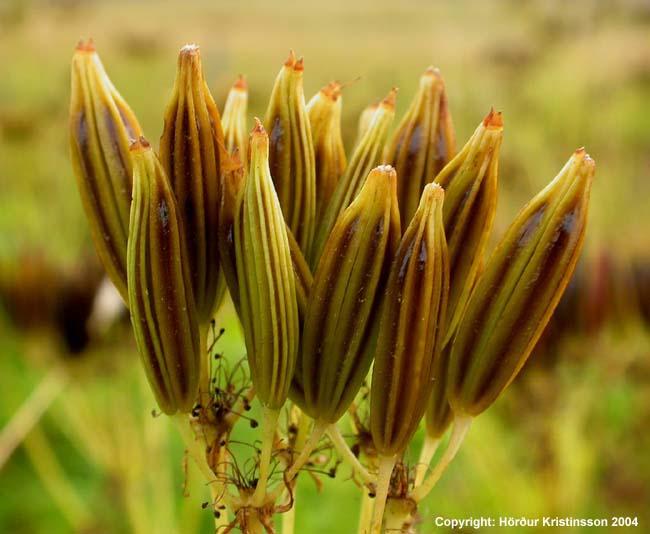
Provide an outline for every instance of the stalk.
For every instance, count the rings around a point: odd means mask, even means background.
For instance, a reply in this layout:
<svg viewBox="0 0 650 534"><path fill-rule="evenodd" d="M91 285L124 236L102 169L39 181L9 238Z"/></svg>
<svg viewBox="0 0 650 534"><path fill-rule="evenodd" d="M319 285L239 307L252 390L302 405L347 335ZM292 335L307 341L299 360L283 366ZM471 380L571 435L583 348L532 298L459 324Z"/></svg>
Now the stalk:
<svg viewBox="0 0 650 534"><path fill-rule="evenodd" d="M336 424L328 425L327 433L337 451L341 456L343 460L347 462L366 484L371 484L375 482L375 479L361 463L353 453L341 434L340 430Z"/></svg>
<svg viewBox="0 0 650 534"><path fill-rule="evenodd" d="M296 459L289 468L286 473L286 477L288 481L292 481L298 473L298 472L308 460L313 450L315 449L324 433L328 430L328 423L323 421L316 421L311 433L305 445Z"/></svg>
<svg viewBox="0 0 650 534"><path fill-rule="evenodd" d="M471 416L464 416L455 418L453 429L450 440L440 460L435 466L427 478L419 486L414 489L411 496L416 503L421 501L428 495L453 459L458 451L470 426L473 419Z"/></svg>
<svg viewBox="0 0 650 534"><path fill-rule="evenodd" d="M360 515L359 519L358 534L369 534L369 529L368 527L372 519L374 501L369 495L368 491L364 490L362 499Z"/></svg>
<svg viewBox="0 0 650 534"><path fill-rule="evenodd" d="M262 422L262 448L260 458L259 475L257 485L251 499L252 506L259 507L263 504L265 499L273 447L274 440L277 427L280 410L263 407Z"/></svg>
<svg viewBox="0 0 650 534"><path fill-rule="evenodd" d="M425 438L416 469L416 472L414 484L415 487L420 486L428 470L431 462L440 443L440 438L435 438L431 437L427 434Z"/></svg>
<svg viewBox="0 0 650 534"><path fill-rule="evenodd" d="M376 486L376 492L374 512L372 517L371 534L381 534L381 530L384 511L388 495L392 473L396 460L396 456L382 456L379 460L379 471Z"/></svg>

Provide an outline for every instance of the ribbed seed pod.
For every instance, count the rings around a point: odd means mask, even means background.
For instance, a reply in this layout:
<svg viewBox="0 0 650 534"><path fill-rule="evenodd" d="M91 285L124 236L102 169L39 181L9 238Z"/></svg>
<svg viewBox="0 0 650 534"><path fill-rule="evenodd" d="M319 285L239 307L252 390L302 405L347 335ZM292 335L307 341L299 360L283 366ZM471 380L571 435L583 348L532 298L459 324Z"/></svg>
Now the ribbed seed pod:
<svg viewBox="0 0 650 534"><path fill-rule="evenodd" d="M353 146L357 146L365 134L380 103L381 102L377 101L369 105L363 110L359 116L357 128L357 135Z"/></svg>
<svg viewBox="0 0 650 534"><path fill-rule="evenodd" d="M456 142L443 79L438 69L429 67L420 79L419 88L408 110L387 146L385 160L396 168L398 179L398 195L402 226L406 227L417 209L424 186L433 181L440 171L453 157L456 151Z"/></svg>
<svg viewBox="0 0 650 534"><path fill-rule="evenodd" d="M371 170L381 163L382 153L390 126L394 118L397 89L392 89L385 99L378 106L366 131L361 140L357 145L343 175L339 181L321 220L319 221L312 251L310 263L312 267L316 266L328 237L338 218L358 194Z"/></svg>
<svg viewBox="0 0 650 534"><path fill-rule="evenodd" d="M192 289L188 257L183 240L182 225L175 198L164 170L147 141L141 138L131 146L134 169L133 203L131 207L127 258L129 305L134 333L147 376L161 410L167 414L190 411L197 396L199 376L199 331Z"/></svg>
<svg viewBox="0 0 650 534"><path fill-rule="evenodd" d="M164 129L160 142L160 160L168 175L177 200L184 228L184 239L188 250L196 308L201 322L205 322L211 318L218 299L222 298L225 287L219 267L219 256L216 236L217 232L221 174L228 162L219 112L203 77L199 47L195 45L186 45L179 51L178 68L173 93L165 114Z"/></svg>
<svg viewBox="0 0 650 534"><path fill-rule="evenodd" d="M297 61L292 50L276 79L265 118L265 125L270 137L269 163L274 184L285 219L305 255L310 249L314 234L316 210L316 183L314 150L311 131L303 90L303 76L304 66L302 58Z"/></svg>
<svg viewBox="0 0 650 534"><path fill-rule="evenodd" d="M451 274L451 279L448 309L448 324L444 344L449 343L460 321L478 274L479 265L484 253L492 227L496 210L499 153L503 134L503 123L501 113L496 113L492 110L479 125L470 139L460 152L440 173L434 180L445 190L445 199L443 215L449 255Z"/></svg>
<svg viewBox="0 0 650 534"><path fill-rule="evenodd" d="M341 113L342 107L341 84L337 82L332 82L320 90L309 102L307 106L311 127L315 156L316 180L316 220L319 220L331 198L337 183L345 170L346 158L341 132Z"/></svg>
<svg viewBox="0 0 650 534"><path fill-rule="evenodd" d="M448 365L450 354L451 345L448 344L441 350L440 355L434 362L434 369L433 371L434 381L425 414L426 429L427 435L433 438L440 438L445 432L453 420L453 413L449 404L446 393Z"/></svg>
<svg viewBox="0 0 650 534"><path fill-rule="evenodd" d="M357 393L372 362L373 342L384 285L400 238L399 214L396 193L396 172L391 166L379 166L371 172L359 194L338 220L326 244L315 274L303 331L300 359L302 375L301 383L304 393L304 403L301 407L313 418L326 423L335 423L345 412Z"/></svg>
<svg viewBox="0 0 650 534"><path fill-rule="evenodd" d="M222 123L226 148L229 154L234 154L235 150L239 151L240 160L246 165L247 163L249 132L247 125L248 87L247 83L244 77L240 75L229 92L223 110Z"/></svg>
<svg viewBox="0 0 650 534"><path fill-rule="evenodd" d="M142 131L134 114L112 84L105 71L92 41L77 44L72 61L70 114L69 123L71 158L82 202L97 252L108 275L126 302L128 300L126 266L127 238L132 189L132 166L129 148L131 141L141 136Z"/></svg>
<svg viewBox="0 0 650 534"><path fill-rule="evenodd" d="M245 182L243 166L239 159L239 154L235 150L230 168L225 172L222 184L222 198L219 216L218 241L221 265L235 308L239 313L239 292L236 268L236 260L234 244L234 224L241 202L241 194ZM311 288L313 277L305 259L291 231L287 227L287 234L295 280L299 316L301 320L306 313L307 301Z"/></svg>
<svg viewBox="0 0 650 534"><path fill-rule="evenodd" d="M432 389L435 360L439 357L445 323L445 316L449 284L449 266L442 217L444 191L436 184L428 184L424 189L419 207L404 234L392 264L381 314L371 387L370 427L375 447L381 455L388 456L402 452L407 446L423 415Z"/></svg>
<svg viewBox="0 0 650 534"><path fill-rule="evenodd" d="M582 247L587 217L589 194L596 164L581 148L576 151L554 180L525 206L517 216L496 248L474 290L453 342L448 378L448 398L456 415L476 416L490 406L518 373L543 331L562 294L573 271Z"/></svg>
<svg viewBox="0 0 650 534"><path fill-rule="evenodd" d="M268 409L279 409L285 401L293 374L297 354L299 334L297 301L289 241L279 201L274 188L269 167L269 138L258 120L250 139L251 159L240 208L235 223L235 243L237 276L239 288L240 311L253 383L262 404Z"/></svg>

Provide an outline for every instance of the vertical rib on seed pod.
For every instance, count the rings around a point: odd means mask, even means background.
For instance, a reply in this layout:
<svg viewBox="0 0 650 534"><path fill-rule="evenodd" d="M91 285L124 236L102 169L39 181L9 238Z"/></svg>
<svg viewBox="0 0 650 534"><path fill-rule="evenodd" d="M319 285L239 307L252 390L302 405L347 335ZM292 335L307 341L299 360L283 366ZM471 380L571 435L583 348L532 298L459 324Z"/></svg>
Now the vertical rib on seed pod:
<svg viewBox="0 0 650 534"><path fill-rule="evenodd" d="M315 154L316 182L316 221L322 215L346 166L346 156L341 134L341 111L342 107L341 84L337 82L332 82L320 90L309 102L307 106L310 121Z"/></svg>
<svg viewBox="0 0 650 534"><path fill-rule="evenodd" d="M402 239L392 264L381 313L371 388L370 427L374 445L380 456L380 474L377 486L377 496L373 532L379 532L391 472L397 456L405 450L422 417L434 380L433 372L435 361L439 356L444 332L446 307L449 285L449 268L442 216L444 192L437 184L428 184L425 188L418 208Z"/></svg>
<svg viewBox="0 0 650 534"><path fill-rule="evenodd" d="M187 255L183 240L182 226L174 196L163 168L145 139L141 138L132 147L134 174L133 201L131 207L128 246L128 287L131 318L137 344L147 376L161 410L168 414L190 411L197 395L199 375L199 335Z"/></svg>
<svg viewBox="0 0 650 534"><path fill-rule="evenodd" d="M107 75L92 42L79 42L72 59L70 115L69 124L71 159L82 202L98 254L108 275L124 299L128 300L126 277L126 258L128 227L132 188L132 166L129 150L130 142L142 134L138 121L129 107L114 87Z"/></svg>
<svg viewBox="0 0 650 534"><path fill-rule="evenodd" d="M235 245L237 276L239 288L240 312L253 384L264 409L262 450L259 481L253 499L257 507L261 504L265 494L273 441L279 411L286 399L294 370L299 336L297 299L289 240L279 201L274 188L269 167L269 138L257 119L250 141L251 158L241 204L235 223Z"/></svg>
<svg viewBox="0 0 650 534"><path fill-rule="evenodd" d="M396 193L396 172L391 166L381 166L371 171L360 193L339 219L331 233L316 271L303 332L301 350L302 376L305 398L304 411L318 421L333 424L343 415L355 396L368 372L372 359L374 325L378 322L378 310L386 277L400 238L399 214Z"/></svg>
<svg viewBox="0 0 650 534"><path fill-rule="evenodd" d="M229 91L223 110L222 122L226 149L231 156L238 149L240 159L245 165L247 164L248 144L248 130L246 117L248 101L248 88L247 83L244 77L240 75L235 83Z"/></svg>
<svg viewBox="0 0 650 534"><path fill-rule="evenodd" d="M472 288L477 278L479 265L485 250L496 212L498 169L500 147L503 135L503 126L502 115L491 110L458 155L442 170L434 180L445 189L445 200L443 216L450 260L451 281L448 310L448 325L444 343L449 343L460 321Z"/></svg>
<svg viewBox="0 0 650 534"><path fill-rule="evenodd" d="M319 221L310 262L313 268L317 264L326 241L340 214L350 205L361 189L366 178L372 169L381 163L382 153L390 125L394 117L397 89L392 89L376 110L366 131L358 145L356 146L344 173L338 183L321 221Z"/></svg>
<svg viewBox="0 0 650 534"><path fill-rule="evenodd" d="M455 139L451 116L448 105L444 82L438 69L429 67L420 79L419 88L406 114L399 125L387 147L385 161L396 168L398 179L397 187L402 226L406 226L417 209L422 191L425 185L431 182L444 166L451 160L455 153Z"/></svg>
<svg viewBox="0 0 650 534"><path fill-rule="evenodd" d="M303 59L296 61L292 51L276 79L265 118L265 124L270 139L269 164L275 187L285 219L304 253L308 254L313 240L316 210L316 185L314 151L310 126L305 104L303 89Z"/></svg>
<svg viewBox="0 0 650 534"><path fill-rule="evenodd" d="M216 234L217 230L221 173L227 162L220 116L203 76L199 48L195 45L186 45L179 51L178 68L173 93L165 114L164 130L160 142L160 160L168 175L179 206L190 263L194 296L200 321L204 323L211 318L218 298L222 297L225 286L221 279Z"/></svg>
<svg viewBox="0 0 650 534"><path fill-rule="evenodd" d="M448 392L449 400L456 415L476 416L492 404L520 370L546 325L569 280L582 247L587 217L589 195L595 164L583 149L576 151L555 179L525 206L515 219L495 250L473 292L453 343L450 361Z"/></svg>

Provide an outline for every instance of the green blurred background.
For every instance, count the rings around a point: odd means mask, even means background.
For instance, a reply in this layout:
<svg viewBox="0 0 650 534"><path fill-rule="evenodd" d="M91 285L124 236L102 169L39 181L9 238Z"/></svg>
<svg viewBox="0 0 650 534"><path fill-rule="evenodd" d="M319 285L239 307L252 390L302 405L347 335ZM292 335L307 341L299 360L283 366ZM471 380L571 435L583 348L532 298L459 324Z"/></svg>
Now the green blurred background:
<svg viewBox="0 0 650 534"><path fill-rule="evenodd" d="M210 531L211 515L199 505L206 497L198 477L190 471L187 498L183 498L182 446L165 418L151 418L154 403L143 381L127 323L118 324L91 343L90 349L72 358L60 337L60 295L83 291L96 277L95 259L68 158L67 125L70 56L79 38L93 37L110 77L136 113L148 138L156 140L162 131L162 113L172 87L178 47L190 41L201 45L206 74L219 106L238 73L246 74L250 89L250 118L264 114L272 83L290 47L305 58L305 91L308 98L329 80L354 81L344 91L344 137L350 150L360 110L398 86L398 116L404 112L426 66L437 65L445 77L459 148L492 106L504 113L505 131L500 172L500 196L495 235L499 235L523 203L553 177L577 147L585 146L598 165L576 307L568 307L554 339L537 352L523 374L492 409L477 420L455 462L420 511L422 532L433 532L433 517L569 515L575 517L639 516L639 532L650 532L650 340L637 297L648 290L632 274L650 272L650 6L645 0L596 1L402 2L375 1L277 2L42 0L1 0L0 5L0 377L0 427L5 425L37 387L61 390L38 425L0 471L0 532L181 532ZM342 470L320 493L306 476L298 486L297 533L356 532L359 492ZM219 348L235 360L244 354L235 319L227 306L219 320L227 329Z"/></svg>

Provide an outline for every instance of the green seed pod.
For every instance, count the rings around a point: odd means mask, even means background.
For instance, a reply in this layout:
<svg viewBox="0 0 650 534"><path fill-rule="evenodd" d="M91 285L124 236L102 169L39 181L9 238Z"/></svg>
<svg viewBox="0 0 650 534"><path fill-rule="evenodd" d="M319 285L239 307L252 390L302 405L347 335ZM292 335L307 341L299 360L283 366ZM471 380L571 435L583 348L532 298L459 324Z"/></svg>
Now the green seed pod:
<svg viewBox="0 0 650 534"><path fill-rule="evenodd" d="M387 136L389 128L394 118L397 89L392 89L385 99L381 102L374 114L368 127L360 142L355 148L345 172L339 181L322 219L318 225L310 262L313 268L317 264L326 241L338 218L358 194L371 170L381 163L382 153Z"/></svg>
<svg viewBox="0 0 650 534"><path fill-rule="evenodd" d="M315 153L316 183L316 208L317 220L319 220L331 198L337 183L345 170L346 158L341 132L341 113L342 107L341 84L337 82L332 82L320 90L309 102L307 106L310 121Z"/></svg>
<svg viewBox="0 0 650 534"><path fill-rule="evenodd" d="M357 128L357 134L356 139L353 146L359 145L369 126L375 113L381 103L378 101L369 105L363 110L359 116Z"/></svg>
<svg viewBox="0 0 650 534"><path fill-rule="evenodd" d="M453 420L453 413L449 404L446 393L448 366L451 344L447 344L441 351L440 355L434 362L434 371L433 369L434 382L425 413L426 431L428 436L432 438L441 438Z"/></svg>
<svg viewBox="0 0 650 534"><path fill-rule="evenodd" d="M200 322L204 323L211 318L217 302L223 295L224 284L220 279L219 256L216 235L218 224L221 173L228 162L219 112L203 77L199 47L195 45L186 45L179 51L178 68L173 93L165 114L164 130L160 142L160 160L168 175L177 200L183 224L184 236L189 256L192 277L193 291Z"/></svg>
<svg viewBox="0 0 650 534"><path fill-rule="evenodd" d="M398 179L398 195L402 226L406 227L417 209L424 186L433 181L440 171L454 156L456 149L455 137L443 79L438 69L429 67L421 77L418 91L408 110L387 146L385 161L396 168Z"/></svg>
<svg viewBox="0 0 650 534"><path fill-rule="evenodd" d="M168 414L190 412L198 392L200 357L198 321L193 297L188 256L184 245L182 225L175 198L164 170L147 141L141 138L131 146L134 170L134 188L130 217L127 262L129 305L136 341L148 379L161 410Z"/></svg>
<svg viewBox="0 0 650 534"><path fill-rule="evenodd" d="M434 180L445 190L445 199L443 215L449 255L451 274L451 282L447 315L448 323L444 344L449 343L460 321L478 274L479 264L483 256L493 224L497 200L498 161L503 132L503 123L501 113L496 113L492 110L479 125L470 139L460 152L440 173Z"/></svg>
<svg viewBox="0 0 650 534"><path fill-rule="evenodd" d="M436 184L428 184L424 189L419 207L404 234L392 264L381 314L371 389L370 427L375 447L382 456L389 456L400 453L406 448L424 413L433 385L435 360L439 357L444 331L446 306L449 287L449 266L442 217L444 191Z"/></svg>
<svg viewBox="0 0 650 534"><path fill-rule="evenodd" d="M279 409L286 399L293 374L297 354L299 334L296 290L289 243L286 227L278 198L274 189L269 167L269 138L258 120L250 138L251 159L240 208L235 223L234 233L237 275L239 289L240 311L253 383L262 404L269 409Z"/></svg>
<svg viewBox="0 0 650 534"><path fill-rule="evenodd" d="M229 154L234 154L235 150L239 151L240 160L245 164L247 163L248 141L249 136L246 117L247 113L248 99L248 87L245 78L240 75L235 83L230 90L223 110L222 123L226 148Z"/></svg>
<svg viewBox="0 0 650 534"><path fill-rule="evenodd" d="M265 125L270 137L270 148L269 163L275 187L285 219L305 255L310 249L314 234L316 210L316 183L314 150L310 125L306 109L303 88L303 77L304 65L302 59L296 61L292 51L276 79L265 118Z"/></svg>
<svg viewBox="0 0 650 534"><path fill-rule="evenodd" d="M456 416L476 416L491 405L519 372L543 331L571 276L582 247L587 217L589 194L596 164L581 148L576 151L554 180L525 206L517 216L496 248L474 290L453 342L449 366L447 395Z"/></svg>
<svg viewBox="0 0 650 534"><path fill-rule="evenodd" d="M367 374L372 361L373 343L383 289L393 256L399 243L400 232L395 170L389 166L381 166L371 171L359 194L338 220L327 241L316 271L308 305L303 332L300 359L301 376L298 380L304 392L304 411L315 419L334 424L349 407Z"/></svg>
<svg viewBox="0 0 650 534"><path fill-rule="evenodd" d="M70 114L69 123L71 158L82 202L99 257L108 275L126 302L128 300L126 266L127 239L132 188L132 166L129 148L131 141L141 136L142 131L134 114L108 78L92 41L77 44L72 61Z"/></svg>

